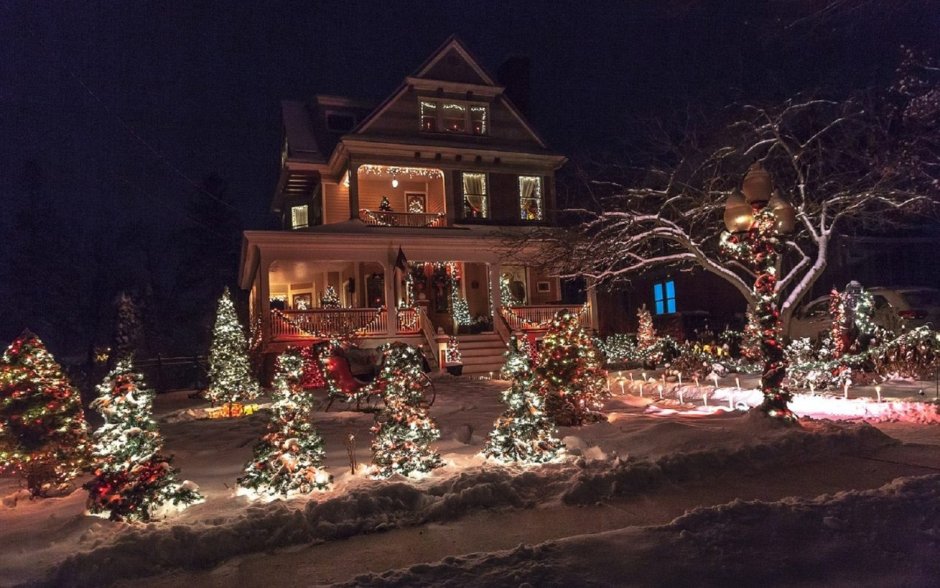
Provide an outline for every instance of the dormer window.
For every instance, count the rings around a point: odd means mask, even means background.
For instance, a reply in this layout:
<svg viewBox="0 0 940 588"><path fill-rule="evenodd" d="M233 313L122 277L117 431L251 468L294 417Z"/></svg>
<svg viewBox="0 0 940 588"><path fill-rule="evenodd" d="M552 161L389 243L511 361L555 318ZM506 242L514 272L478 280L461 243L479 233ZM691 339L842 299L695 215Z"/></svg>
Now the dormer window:
<svg viewBox="0 0 940 588"><path fill-rule="evenodd" d="M442 132L460 134L485 135L488 130L488 105L480 104L453 101L423 100L420 103L420 129L425 132Z"/></svg>
<svg viewBox="0 0 940 588"><path fill-rule="evenodd" d="M325 119L327 131L345 133L352 131L356 124L356 119L354 115L350 113L327 111Z"/></svg>
<svg viewBox="0 0 940 588"><path fill-rule="evenodd" d="M291 223L291 229L299 229L308 228L309 224L309 212L308 205L298 205L290 207Z"/></svg>

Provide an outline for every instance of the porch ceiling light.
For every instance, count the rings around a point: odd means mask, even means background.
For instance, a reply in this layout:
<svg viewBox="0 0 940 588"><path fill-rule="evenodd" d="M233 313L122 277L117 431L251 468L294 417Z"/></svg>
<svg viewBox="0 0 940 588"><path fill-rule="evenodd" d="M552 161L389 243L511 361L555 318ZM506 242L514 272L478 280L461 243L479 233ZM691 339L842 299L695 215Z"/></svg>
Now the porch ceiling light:
<svg viewBox="0 0 940 588"><path fill-rule="evenodd" d="M393 188L397 188L399 184L399 182L397 178L393 178L391 182L391 184Z"/></svg>

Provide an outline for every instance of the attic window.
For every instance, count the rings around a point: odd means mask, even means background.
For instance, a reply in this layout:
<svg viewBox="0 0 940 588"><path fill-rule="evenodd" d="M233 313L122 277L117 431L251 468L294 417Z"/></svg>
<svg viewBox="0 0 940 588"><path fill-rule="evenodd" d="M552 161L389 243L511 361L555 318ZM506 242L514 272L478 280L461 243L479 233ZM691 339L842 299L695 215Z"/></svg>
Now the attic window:
<svg viewBox="0 0 940 588"><path fill-rule="evenodd" d="M354 115L349 113L331 112L326 112L326 126L328 131L335 132L349 132L355 127L356 119Z"/></svg>
<svg viewBox="0 0 940 588"><path fill-rule="evenodd" d="M488 105L453 101L441 101L423 100L419 102L420 130L426 132L442 132L458 134L486 135L488 131L489 120Z"/></svg>

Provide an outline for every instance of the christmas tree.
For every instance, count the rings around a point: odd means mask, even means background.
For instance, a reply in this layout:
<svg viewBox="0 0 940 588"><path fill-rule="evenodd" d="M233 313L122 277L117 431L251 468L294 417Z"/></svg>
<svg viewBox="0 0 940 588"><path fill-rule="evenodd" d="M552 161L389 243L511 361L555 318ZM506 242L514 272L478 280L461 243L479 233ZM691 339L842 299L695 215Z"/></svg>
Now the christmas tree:
<svg viewBox="0 0 940 588"><path fill-rule="evenodd" d="M149 521L159 509L168 505L182 508L203 500L193 483L177 481L178 471L171 466L171 457L161 454L162 438L152 417L153 391L145 388L141 375L134 372L130 359L122 359L97 388L99 396L90 405L104 417L104 424L94 433L93 465L94 479L83 486L89 491L88 508L90 513L98 515L107 513L111 520Z"/></svg>
<svg viewBox="0 0 940 588"><path fill-rule="evenodd" d="M436 425L429 416L424 405L423 361L419 349L397 342L382 346L383 368L379 377L385 384L385 407L372 429L375 436L372 444L374 477L389 477L395 474L408 475L414 473L426 473L443 465L441 458L430 446L431 442L439 438L440 434Z"/></svg>
<svg viewBox="0 0 940 588"><path fill-rule="evenodd" d="M231 404L254 399L259 395L260 391L258 384L252 376L246 338L237 317L227 287L219 301L208 360L209 368L209 385L203 395L213 403L226 403L231 411Z"/></svg>
<svg viewBox="0 0 940 588"><path fill-rule="evenodd" d="M321 299L321 308L340 308L340 302L334 286L330 285L326 289L324 294Z"/></svg>
<svg viewBox="0 0 940 588"><path fill-rule="evenodd" d="M759 361L762 357L761 343L763 338L760 324L757 319L757 316L752 308L748 308L746 312L746 321L741 342L740 351L741 355L746 359L753 362Z"/></svg>
<svg viewBox="0 0 940 588"><path fill-rule="evenodd" d="M132 296L126 292L121 292L115 301L116 311L111 353L109 359L109 366L113 368L119 361L130 357L138 350L143 340L143 328L139 309Z"/></svg>
<svg viewBox="0 0 940 588"><path fill-rule="evenodd" d="M453 365L462 363L462 355L459 348L459 340L454 336L449 337L447 347L445 351L445 364L449 365Z"/></svg>
<svg viewBox="0 0 940 588"><path fill-rule="evenodd" d="M557 425L568 426L582 425L588 420L597 418L603 402L609 395L606 372L601 368L600 355L596 349L593 340L580 325L576 314L561 309L554 317L544 338L535 372L537 385L544 398L547 412Z"/></svg>
<svg viewBox="0 0 940 588"><path fill-rule="evenodd" d="M300 386L304 362L300 352L294 348L290 348L278 357L275 377L271 420L266 433L254 450L254 459L246 465L245 474L237 480L240 487L250 492L267 498L286 497L311 493L315 490L328 490L331 485L331 477L321 466L324 454L323 440L310 422L313 409L313 399L311 395L304 393Z"/></svg>
<svg viewBox="0 0 940 588"><path fill-rule="evenodd" d="M658 351L658 339L653 325L652 316L644 304L637 311L638 328L637 329L637 344L636 348L638 357L643 361L654 364L659 363L660 355Z"/></svg>
<svg viewBox="0 0 940 588"><path fill-rule="evenodd" d="M329 344L322 343L315 345L310 345L301 349L301 356L303 360L303 365L300 385L303 390L319 389L327 387L320 360L320 354L329 352Z"/></svg>
<svg viewBox="0 0 940 588"><path fill-rule="evenodd" d="M503 393L502 400L509 407L496 421L483 450L485 456L505 462L542 463L554 459L565 445L558 439L554 425L544 410L544 399L535 387L534 379L525 350L521 348L520 339L512 336L506 362L502 371L503 377L512 379L512 387Z"/></svg>
<svg viewBox="0 0 940 588"><path fill-rule="evenodd" d="M89 449L88 434L79 394L71 385L59 366L40 340L28 331L26 331L5 350L0 363L0 472L12 472L25 478L29 490L33 496L47 496L68 490L70 482L86 464Z"/></svg>

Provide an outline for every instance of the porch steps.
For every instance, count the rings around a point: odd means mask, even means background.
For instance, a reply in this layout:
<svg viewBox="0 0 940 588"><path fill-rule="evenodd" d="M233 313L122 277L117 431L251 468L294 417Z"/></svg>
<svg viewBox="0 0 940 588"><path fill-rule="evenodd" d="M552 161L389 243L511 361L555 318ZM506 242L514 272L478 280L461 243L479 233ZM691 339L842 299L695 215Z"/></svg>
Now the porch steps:
<svg viewBox="0 0 940 588"><path fill-rule="evenodd" d="M462 358L464 375L473 375L488 374L492 372L498 372L504 364L504 355L507 348L497 333L486 333L477 335L458 335L459 346Z"/></svg>

